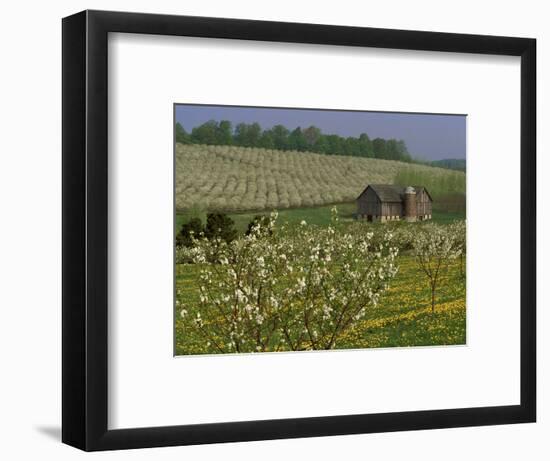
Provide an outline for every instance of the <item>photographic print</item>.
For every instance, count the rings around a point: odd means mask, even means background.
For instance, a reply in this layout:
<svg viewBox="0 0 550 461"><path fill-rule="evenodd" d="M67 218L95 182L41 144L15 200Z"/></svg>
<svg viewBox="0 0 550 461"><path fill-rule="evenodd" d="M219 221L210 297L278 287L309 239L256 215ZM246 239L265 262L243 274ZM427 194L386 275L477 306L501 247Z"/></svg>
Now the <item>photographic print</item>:
<svg viewBox="0 0 550 461"><path fill-rule="evenodd" d="M466 344L466 115L309 109L174 104L175 205L175 268L174 355L309 351Z"/></svg>

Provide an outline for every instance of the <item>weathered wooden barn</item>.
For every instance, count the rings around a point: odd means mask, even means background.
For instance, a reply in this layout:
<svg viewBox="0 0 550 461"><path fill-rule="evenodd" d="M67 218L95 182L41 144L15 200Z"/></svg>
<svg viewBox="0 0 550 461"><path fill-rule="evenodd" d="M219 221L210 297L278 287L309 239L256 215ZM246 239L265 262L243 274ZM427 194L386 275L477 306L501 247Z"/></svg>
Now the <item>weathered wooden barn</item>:
<svg viewBox="0 0 550 461"><path fill-rule="evenodd" d="M422 186L409 186L405 187L396 185L380 184L370 184L363 191L356 200L357 202L357 215L358 219L364 219L370 222L384 222L404 219L409 222L428 220L432 218L432 198L426 188Z"/></svg>

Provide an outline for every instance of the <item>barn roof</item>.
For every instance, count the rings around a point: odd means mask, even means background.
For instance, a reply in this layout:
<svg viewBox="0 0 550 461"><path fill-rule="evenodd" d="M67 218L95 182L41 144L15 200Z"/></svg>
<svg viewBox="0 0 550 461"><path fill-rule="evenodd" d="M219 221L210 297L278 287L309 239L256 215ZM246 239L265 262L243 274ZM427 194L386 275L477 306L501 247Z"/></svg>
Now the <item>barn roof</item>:
<svg viewBox="0 0 550 461"><path fill-rule="evenodd" d="M400 185L380 184L370 184L363 191L358 198L362 196L365 191L370 187L377 195L381 201L386 202L402 202L405 189L405 187ZM425 187L421 186L412 186L417 193L423 190L428 194L431 201L433 199Z"/></svg>
<svg viewBox="0 0 550 461"><path fill-rule="evenodd" d="M431 202L432 201L433 203L433 198L432 198L430 193L429 192L425 187L421 186L413 186L416 192L418 197L418 192L423 190L428 196Z"/></svg>
<svg viewBox="0 0 550 461"><path fill-rule="evenodd" d="M404 188L400 186L395 185L379 184L371 184L370 186L378 196L381 201L388 202L402 202L402 193L404 192Z"/></svg>

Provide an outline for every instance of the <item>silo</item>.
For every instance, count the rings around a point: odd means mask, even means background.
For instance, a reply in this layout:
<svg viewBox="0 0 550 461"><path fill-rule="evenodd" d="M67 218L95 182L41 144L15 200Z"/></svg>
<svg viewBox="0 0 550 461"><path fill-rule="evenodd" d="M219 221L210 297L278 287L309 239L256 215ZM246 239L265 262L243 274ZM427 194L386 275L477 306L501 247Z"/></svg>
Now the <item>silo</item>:
<svg viewBox="0 0 550 461"><path fill-rule="evenodd" d="M416 192L414 188L409 186L405 189L404 198L404 214L406 222L413 222L417 220L416 205Z"/></svg>

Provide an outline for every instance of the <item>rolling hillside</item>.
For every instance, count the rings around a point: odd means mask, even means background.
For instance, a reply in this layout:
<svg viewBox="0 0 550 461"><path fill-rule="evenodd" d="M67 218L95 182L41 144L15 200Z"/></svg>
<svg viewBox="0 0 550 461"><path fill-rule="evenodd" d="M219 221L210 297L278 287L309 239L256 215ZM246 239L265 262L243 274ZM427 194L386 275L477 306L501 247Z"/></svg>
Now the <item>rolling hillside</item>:
<svg viewBox="0 0 550 461"><path fill-rule="evenodd" d="M227 146L187 145L177 143L176 148L176 210L183 210L196 206L219 211L241 211L305 207L353 201L369 183L393 183L397 174L402 171L430 177L442 183L464 184L464 173L445 169L386 160L345 156L329 156L313 153Z"/></svg>
<svg viewBox="0 0 550 461"><path fill-rule="evenodd" d="M433 161L431 163L432 166L435 166L449 169L461 171L466 172L466 159L450 159L445 159Z"/></svg>

